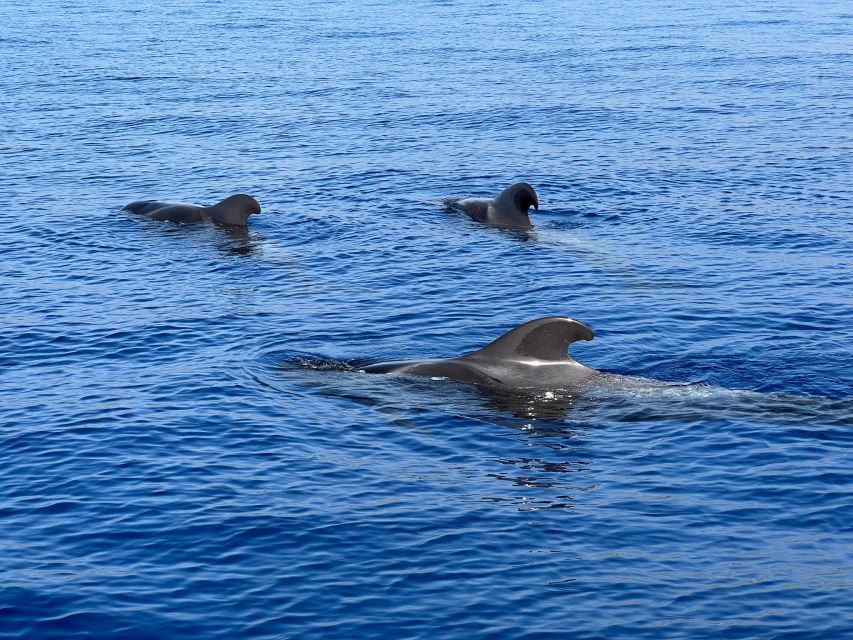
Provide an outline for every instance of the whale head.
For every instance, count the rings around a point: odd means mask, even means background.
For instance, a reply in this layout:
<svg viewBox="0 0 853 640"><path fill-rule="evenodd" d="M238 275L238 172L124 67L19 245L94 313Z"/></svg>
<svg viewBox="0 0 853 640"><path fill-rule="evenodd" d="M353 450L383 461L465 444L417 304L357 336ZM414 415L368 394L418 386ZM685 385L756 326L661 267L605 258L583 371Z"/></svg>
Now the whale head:
<svg viewBox="0 0 853 640"><path fill-rule="evenodd" d="M244 194L236 194L225 199L209 208L211 216L217 223L234 226L246 226L248 217L253 214L260 214L261 208L257 200L251 196Z"/></svg>

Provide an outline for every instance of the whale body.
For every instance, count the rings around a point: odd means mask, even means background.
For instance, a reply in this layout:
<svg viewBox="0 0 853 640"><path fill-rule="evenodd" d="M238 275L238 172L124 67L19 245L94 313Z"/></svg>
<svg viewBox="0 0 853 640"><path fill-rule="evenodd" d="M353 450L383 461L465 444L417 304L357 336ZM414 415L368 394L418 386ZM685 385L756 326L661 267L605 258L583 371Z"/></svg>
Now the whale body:
<svg viewBox="0 0 853 640"><path fill-rule="evenodd" d="M261 210L260 204L251 196L243 194L238 194L231 196L212 206L201 206L189 204L163 202L151 200L132 202L122 208L122 210L150 217L154 219L182 223L191 223L208 221L229 226L246 226L248 218L251 214L259 214Z"/></svg>
<svg viewBox="0 0 853 640"><path fill-rule="evenodd" d="M521 182L510 186L494 198L467 198L448 201L448 207L465 212L473 219L499 228L522 229L532 229L528 211L532 205L537 211L539 207L538 197L533 187L527 183Z"/></svg>
<svg viewBox="0 0 853 640"><path fill-rule="evenodd" d="M522 324L474 353L455 358L440 360L383 362L362 367L366 373L394 373L447 378L486 387L528 389L568 389L601 374L596 370L577 362L568 353L569 346L577 340L592 340L594 335L591 329L582 323L567 317L545 317Z"/></svg>

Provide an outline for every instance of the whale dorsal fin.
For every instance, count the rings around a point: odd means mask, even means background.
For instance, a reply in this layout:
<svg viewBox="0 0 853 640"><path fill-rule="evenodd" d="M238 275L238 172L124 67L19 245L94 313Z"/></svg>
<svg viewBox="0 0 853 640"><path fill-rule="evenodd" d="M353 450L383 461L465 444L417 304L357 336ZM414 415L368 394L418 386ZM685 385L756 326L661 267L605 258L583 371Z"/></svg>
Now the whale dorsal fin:
<svg viewBox="0 0 853 640"><path fill-rule="evenodd" d="M538 211L539 205L538 196L532 186L525 182L519 182L512 185L504 190L495 199L495 206L501 209L512 210L527 214L530 206L532 206Z"/></svg>
<svg viewBox="0 0 853 640"><path fill-rule="evenodd" d="M246 226L248 218L251 214L260 214L261 208L257 200L251 196L244 194L237 194L229 197L212 206L207 208L211 215L216 221L227 225Z"/></svg>
<svg viewBox="0 0 853 640"><path fill-rule="evenodd" d="M581 322L565 317L546 317L525 323L503 335L478 351L465 357L485 358L491 360L507 360L527 358L558 362L574 362L568 353L568 346L578 340L592 340L594 336L593 331Z"/></svg>

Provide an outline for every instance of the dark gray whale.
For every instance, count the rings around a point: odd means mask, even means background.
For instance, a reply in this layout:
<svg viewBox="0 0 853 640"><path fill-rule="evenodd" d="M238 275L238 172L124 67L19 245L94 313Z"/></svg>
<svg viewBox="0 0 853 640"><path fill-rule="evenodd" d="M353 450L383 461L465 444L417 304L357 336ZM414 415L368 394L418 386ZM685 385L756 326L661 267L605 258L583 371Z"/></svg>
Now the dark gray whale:
<svg viewBox="0 0 853 640"><path fill-rule="evenodd" d="M233 226L246 226L249 215L262 212L259 203L252 197L243 193L231 196L212 206L200 206L188 204L153 201L137 201L124 206L121 210L148 216L157 220L169 221L183 223L191 223L209 221L219 224Z"/></svg>
<svg viewBox="0 0 853 640"><path fill-rule="evenodd" d="M444 360L387 362L370 365L362 368L367 373L398 373L434 377L443 377L487 387L526 389L568 389L600 373L576 361L568 353L569 345L578 340L592 340L594 335L591 329L578 321L564 317L547 317L527 322L510 331L478 351L461 357Z"/></svg>
<svg viewBox="0 0 853 640"><path fill-rule="evenodd" d="M499 228L528 229L532 228L528 212L531 205L538 211L539 204L538 197L532 186L527 183L521 182L512 185L499 194L496 198L467 198L448 201L448 206L466 213L473 219Z"/></svg>

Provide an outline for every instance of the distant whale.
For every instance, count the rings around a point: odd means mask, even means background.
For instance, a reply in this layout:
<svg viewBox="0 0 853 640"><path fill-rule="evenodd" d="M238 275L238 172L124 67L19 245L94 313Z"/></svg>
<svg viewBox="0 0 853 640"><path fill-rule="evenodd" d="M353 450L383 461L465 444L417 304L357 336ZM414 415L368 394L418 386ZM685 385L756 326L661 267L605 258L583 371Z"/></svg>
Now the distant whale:
<svg viewBox="0 0 853 640"><path fill-rule="evenodd" d="M495 198L467 198L447 201L447 206L464 212L473 219L500 228L525 229L532 228L528 212L531 205L538 211L539 204L538 197L533 187L525 182L521 182L512 185L503 191Z"/></svg>
<svg viewBox="0 0 853 640"><path fill-rule="evenodd" d="M434 377L443 377L487 387L526 389L567 389L601 374L597 371L574 360L568 353L569 346L577 340L592 340L594 335L591 329L578 321L564 317L547 317L527 322L510 331L476 352L461 357L444 360L384 362L361 368L368 373L398 373Z"/></svg>
<svg viewBox="0 0 853 640"><path fill-rule="evenodd" d="M251 214L258 214L262 211L259 203L252 197L243 193L231 196L212 206L200 206L188 204L160 202L151 200L132 202L121 209L143 215L159 220L183 223L191 223L207 221L230 226L246 226L248 218Z"/></svg>

